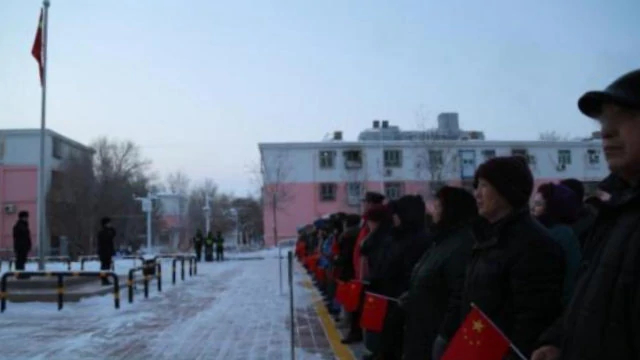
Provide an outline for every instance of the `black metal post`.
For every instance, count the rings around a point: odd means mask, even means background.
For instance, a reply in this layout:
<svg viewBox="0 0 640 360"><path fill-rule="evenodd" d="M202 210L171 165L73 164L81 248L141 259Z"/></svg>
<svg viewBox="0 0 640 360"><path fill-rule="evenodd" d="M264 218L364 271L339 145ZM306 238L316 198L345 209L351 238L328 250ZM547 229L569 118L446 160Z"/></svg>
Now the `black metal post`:
<svg viewBox="0 0 640 360"><path fill-rule="evenodd" d="M0 312L4 312L6 308L7 290L7 280L8 276L10 276L14 274L10 272L6 272L2 277L0 281Z"/></svg>
<svg viewBox="0 0 640 360"><path fill-rule="evenodd" d="M290 348L291 350L291 359L294 360L295 358L295 320L294 305L293 282L293 254L290 250L288 253L288 269L289 291L290 312L291 344Z"/></svg>
<svg viewBox="0 0 640 360"><path fill-rule="evenodd" d="M148 298L149 294L149 276L147 275L143 275L144 281L144 294L145 298Z"/></svg>
<svg viewBox="0 0 640 360"><path fill-rule="evenodd" d="M181 259L181 280L184 281L185 279L185 260L183 256Z"/></svg>
<svg viewBox="0 0 640 360"><path fill-rule="evenodd" d="M156 275L157 279L157 288L160 293L162 290L162 276L161 263L159 262L156 263L157 267Z"/></svg>
<svg viewBox="0 0 640 360"><path fill-rule="evenodd" d="M192 277L193 275L193 258L189 257L189 276Z"/></svg>
<svg viewBox="0 0 640 360"><path fill-rule="evenodd" d="M134 273L136 269L134 268L129 271L128 282L127 281L128 289L128 297L129 303L133 303L134 293L133 285L134 283Z"/></svg>
<svg viewBox="0 0 640 360"><path fill-rule="evenodd" d="M176 263L178 260L178 258L174 258L172 261L172 284L174 284L175 286L176 280Z"/></svg>
<svg viewBox="0 0 640 360"><path fill-rule="evenodd" d="M58 302L58 310L60 310L63 308L64 294L64 286L63 277L62 273L57 275L58 280L57 282Z"/></svg>
<svg viewBox="0 0 640 360"><path fill-rule="evenodd" d="M120 303L119 288L120 290L119 284L119 280L118 276L114 273L113 272L109 274L113 279L113 284L114 288L113 289L114 305L116 309L120 309Z"/></svg>

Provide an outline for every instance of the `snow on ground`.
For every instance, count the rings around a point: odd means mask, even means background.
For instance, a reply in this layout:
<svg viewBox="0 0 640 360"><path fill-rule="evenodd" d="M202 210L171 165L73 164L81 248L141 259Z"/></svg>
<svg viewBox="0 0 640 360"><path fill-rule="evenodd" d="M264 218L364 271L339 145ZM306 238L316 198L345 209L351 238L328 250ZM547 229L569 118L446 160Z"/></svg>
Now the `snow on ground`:
<svg viewBox="0 0 640 360"><path fill-rule="evenodd" d="M264 260L215 263L199 263L198 275L183 282L178 278L176 285L170 285L170 260L163 261L164 292L158 293L153 285L148 300L138 293L133 304L127 303L126 292L122 292L121 309L114 309L112 296L108 295L67 304L62 311L58 311L54 303L8 303L6 312L0 315L0 359L148 359L288 359L290 351L289 312L286 260L282 262L284 279L284 296L279 294L278 259L267 255ZM310 290L295 284L296 307L310 306ZM297 359L327 359L297 348ZM117 264L118 268L128 268L131 264ZM263 255L274 250L264 250Z"/></svg>

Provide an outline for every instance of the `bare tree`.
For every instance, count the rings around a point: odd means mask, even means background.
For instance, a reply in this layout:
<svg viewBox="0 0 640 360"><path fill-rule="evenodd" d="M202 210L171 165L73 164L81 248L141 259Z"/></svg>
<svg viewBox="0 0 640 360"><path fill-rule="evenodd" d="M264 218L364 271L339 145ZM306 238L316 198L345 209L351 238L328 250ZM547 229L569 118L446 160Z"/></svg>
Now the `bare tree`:
<svg viewBox="0 0 640 360"><path fill-rule="evenodd" d="M287 212L286 205L294 199L294 195L286 185L287 179L290 174L292 167L286 151L280 151L266 159L264 152L261 155L261 174L262 184L261 188L263 196L263 207L271 209L273 221L273 234L276 245L278 244L278 237L277 216L278 212Z"/></svg>
<svg viewBox="0 0 640 360"><path fill-rule="evenodd" d="M189 189L190 179L183 171L176 171L167 175L166 180L166 188L171 193L178 196L177 201L177 215L178 221L177 226L179 242L181 242L186 238L187 218L189 195Z"/></svg>
<svg viewBox="0 0 640 360"><path fill-rule="evenodd" d="M47 196L47 222L50 226L52 238L57 239L59 249L61 250L61 237L67 237L69 255L74 257L79 254L92 252L90 239L92 238L97 220L94 212L96 199L95 195L96 185L91 156L80 156L72 154L71 156L64 159L59 169L53 172L51 183Z"/></svg>
<svg viewBox="0 0 640 360"><path fill-rule="evenodd" d="M553 142L564 141L568 141L570 137L568 134L561 134L555 131L544 131L539 134L539 140L542 141L549 141Z"/></svg>
<svg viewBox="0 0 640 360"><path fill-rule="evenodd" d="M96 151L94 166L94 171L96 178L96 199L94 212L97 218L104 216L110 216L113 220L120 244L127 245L137 248L142 244L146 231L146 217L141 208L140 203L134 200L134 196L142 196L154 190L152 182L153 178L150 169L151 162L143 158L139 147L131 141L120 141L100 138L91 145ZM152 226L155 234L163 227L160 214L161 210L157 203L154 207Z"/></svg>

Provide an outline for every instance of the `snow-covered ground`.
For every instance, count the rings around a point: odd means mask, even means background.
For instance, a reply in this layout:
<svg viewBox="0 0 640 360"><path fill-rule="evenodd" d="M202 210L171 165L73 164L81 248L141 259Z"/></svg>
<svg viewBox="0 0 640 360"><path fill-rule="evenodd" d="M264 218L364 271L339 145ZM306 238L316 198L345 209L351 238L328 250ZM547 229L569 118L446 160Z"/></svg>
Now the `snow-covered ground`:
<svg viewBox="0 0 640 360"><path fill-rule="evenodd" d="M8 303L6 312L0 315L0 359L199 359L288 359L290 351L289 306L286 285L286 260L282 261L285 280L285 295L280 295L279 287L277 249L251 253L252 257L264 257L264 260L199 263L197 276L170 285L170 260L163 261L164 292L158 293L152 286L149 300L137 293L134 304L129 304L123 292L120 310L114 309L112 297L108 295L67 304L58 312L54 303ZM309 307L312 300L311 292L298 284L294 288L296 307ZM324 359L319 356L297 349L297 359ZM130 268L132 264L128 259L117 262L117 272ZM93 269L97 264L87 264L87 269ZM296 279L302 276L299 272Z"/></svg>

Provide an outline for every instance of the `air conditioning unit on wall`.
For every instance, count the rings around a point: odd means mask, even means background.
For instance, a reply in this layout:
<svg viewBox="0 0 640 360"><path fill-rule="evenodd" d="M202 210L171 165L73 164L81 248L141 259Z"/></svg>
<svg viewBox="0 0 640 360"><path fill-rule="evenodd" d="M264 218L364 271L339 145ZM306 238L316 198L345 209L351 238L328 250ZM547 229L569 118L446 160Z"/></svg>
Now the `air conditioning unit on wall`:
<svg viewBox="0 0 640 360"><path fill-rule="evenodd" d="M393 175L393 173L392 169L385 169L384 171L384 175L385 177L389 177Z"/></svg>
<svg viewBox="0 0 640 360"><path fill-rule="evenodd" d="M17 208L15 204L5 204L4 207L4 212L7 214L14 214L17 210Z"/></svg>
<svg viewBox="0 0 640 360"><path fill-rule="evenodd" d="M556 170L561 172L566 170L566 165L567 164L561 163L556 166Z"/></svg>

